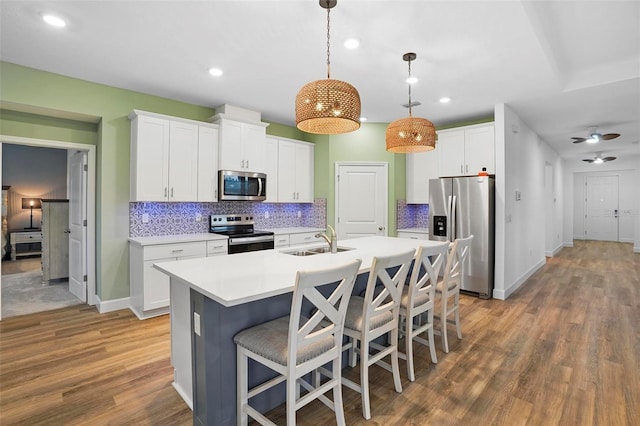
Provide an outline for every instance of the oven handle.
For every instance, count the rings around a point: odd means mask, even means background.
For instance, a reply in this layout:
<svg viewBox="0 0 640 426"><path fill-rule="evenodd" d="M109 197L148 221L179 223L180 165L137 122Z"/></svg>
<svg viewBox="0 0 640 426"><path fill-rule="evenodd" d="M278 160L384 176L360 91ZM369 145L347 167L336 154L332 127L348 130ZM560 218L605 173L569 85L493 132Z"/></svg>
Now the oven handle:
<svg viewBox="0 0 640 426"><path fill-rule="evenodd" d="M238 245L257 242L265 242L274 241L274 236L272 235L270 236L247 237L242 237L236 238L230 237L228 241L229 245Z"/></svg>

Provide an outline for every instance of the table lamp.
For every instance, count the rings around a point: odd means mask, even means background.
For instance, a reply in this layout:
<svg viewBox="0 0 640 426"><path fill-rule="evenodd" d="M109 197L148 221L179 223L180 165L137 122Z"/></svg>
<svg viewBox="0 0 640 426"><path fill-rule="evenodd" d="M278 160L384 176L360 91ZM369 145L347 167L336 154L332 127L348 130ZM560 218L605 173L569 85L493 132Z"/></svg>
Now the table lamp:
<svg viewBox="0 0 640 426"><path fill-rule="evenodd" d="M40 229L36 227L33 227L33 209L41 209L41 199L39 198L22 198L22 209L30 209L30 226L23 229Z"/></svg>

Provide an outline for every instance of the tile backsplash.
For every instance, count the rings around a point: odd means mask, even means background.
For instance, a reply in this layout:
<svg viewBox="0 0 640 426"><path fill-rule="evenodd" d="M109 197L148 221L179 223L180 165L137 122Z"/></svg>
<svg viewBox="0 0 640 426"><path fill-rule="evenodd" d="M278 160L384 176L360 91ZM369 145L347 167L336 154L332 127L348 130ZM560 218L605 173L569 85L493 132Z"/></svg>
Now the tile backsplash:
<svg viewBox="0 0 640 426"><path fill-rule="evenodd" d="M429 228L429 204L407 204L405 200L397 200L396 212L397 216L397 229L414 228Z"/></svg>
<svg viewBox="0 0 640 426"><path fill-rule="evenodd" d="M315 199L313 203L299 203L294 204L253 202L247 201L222 201L214 203L187 202L183 203L155 202L131 202L129 215L130 229L129 233L130 237L172 235L208 232L208 216L216 214L248 214L254 217L256 228L261 229L293 227L309 227L326 228L326 199ZM148 215L148 223L143 222L143 215ZM196 221L197 215L201 215L201 222Z"/></svg>

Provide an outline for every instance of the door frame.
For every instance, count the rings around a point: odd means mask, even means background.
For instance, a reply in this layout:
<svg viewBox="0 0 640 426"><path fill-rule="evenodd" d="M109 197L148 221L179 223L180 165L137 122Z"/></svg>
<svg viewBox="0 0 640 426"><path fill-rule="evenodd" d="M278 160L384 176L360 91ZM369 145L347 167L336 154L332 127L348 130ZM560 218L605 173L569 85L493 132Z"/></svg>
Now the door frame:
<svg viewBox="0 0 640 426"><path fill-rule="evenodd" d="M86 259L87 275L87 304L92 305L97 305L96 282L96 147L95 145L77 143L52 140L31 138L5 135L0 135L0 151L3 143L46 148L52 148L87 152L87 162L88 166L87 181L87 196L86 200L87 218L87 234L86 245L87 255ZM0 183L2 178L0 166ZM0 310L0 320L2 317Z"/></svg>
<svg viewBox="0 0 640 426"><path fill-rule="evenodd" d="M388 235L389 229L389 166L388 162L374 161L336 161L334 167L334 199L335 209L334 213L336 232L340 236L339 229L341 225L338 221L340 207L339 200L339 189L340 185L339 180L339 170L341 166L379 166L384 167L387 190L385 196L384 221L385 225L385 235Z"/></svg>

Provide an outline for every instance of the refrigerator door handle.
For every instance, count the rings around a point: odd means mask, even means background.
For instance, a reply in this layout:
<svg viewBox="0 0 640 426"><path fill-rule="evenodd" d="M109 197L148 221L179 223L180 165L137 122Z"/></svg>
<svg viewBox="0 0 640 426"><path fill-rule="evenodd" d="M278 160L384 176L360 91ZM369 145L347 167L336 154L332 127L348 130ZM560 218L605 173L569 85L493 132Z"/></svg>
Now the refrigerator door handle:
<svg viewBox="0 0 640 426"><path fill-rule="evenodd" d="M453 195L455 196L450 197L451 199L450 215L451 225L450 227L451 231L451 236L450 241L453 242L456 238L456 231L457 214L456 210L457 200L457 196Z"/></svg>

